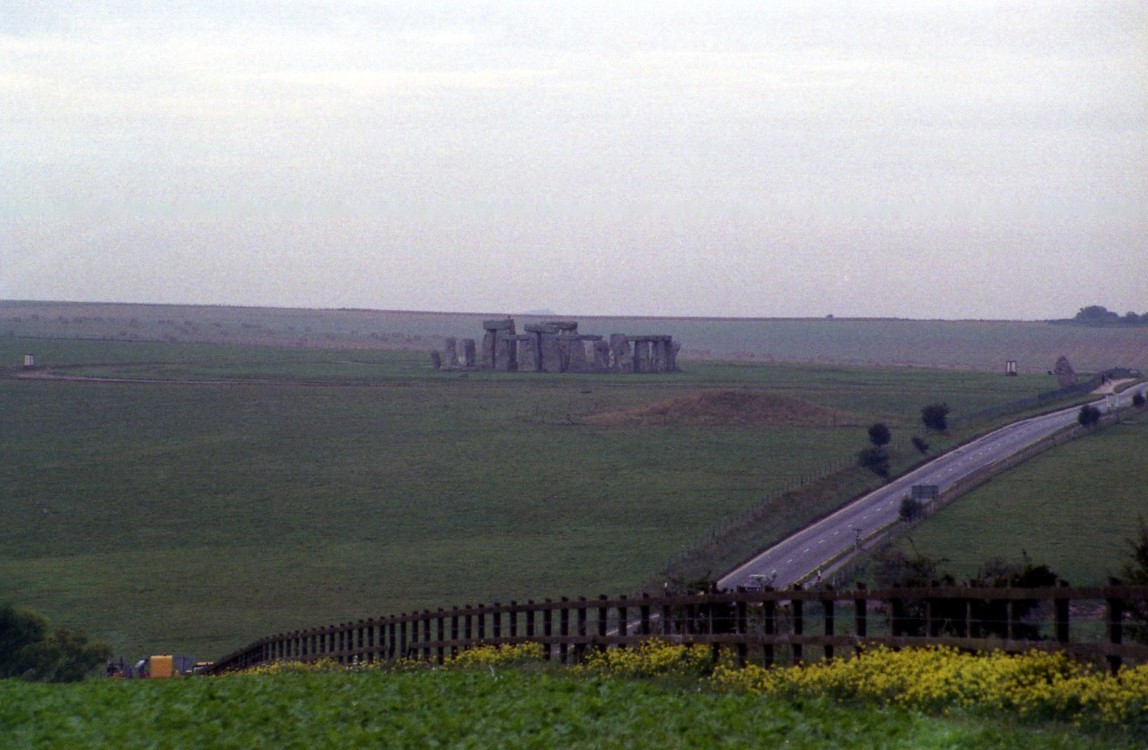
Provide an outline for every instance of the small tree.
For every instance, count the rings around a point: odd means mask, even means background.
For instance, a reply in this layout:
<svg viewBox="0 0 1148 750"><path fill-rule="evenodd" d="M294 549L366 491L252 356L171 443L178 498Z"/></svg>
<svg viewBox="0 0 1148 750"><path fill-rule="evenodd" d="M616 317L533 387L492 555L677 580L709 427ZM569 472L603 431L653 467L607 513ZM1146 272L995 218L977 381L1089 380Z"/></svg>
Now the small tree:
<svg viewBox="0 0 1148 750"><path fill-rule="evenodd" d="M1090 404L1084 404L1081 408L1078 414L1078 420L1079 424L1087 428L1094 426L1099 422L1101 414L1098 408Z"/></svg>
<svg viewBox="0 0 1148 750"><path fill-rule="evenodd" d="M868 433L870 441L874 446L881 447L890 443L891 439L891 433L888 427L883 423L875 423L868 428Z"/></svg>
<svg viewBox="0 0 1148 750"><path fill-rule="evenodd" d="M917 435L912 438L912 445L922 454L927 453L930 447L930 444Z"/></svg>
<svg viewBox="0 0 1148 750"><path fill-rule="evenodd" d="M858 454L858 463L859 465L872 471L879 476L884 478L888 477L890 470L890 461L888 453L882 448L877 446L871 446L862 450Z"/></svg>
<svg viewBox="0 0 1148 750"><path fill-rule="evenodd" d="M951 410L946 403L934 403L923 407L921 411L921 418L922 422L926 428L937 431L942 432L947 429L947 416Z"/></svg>
<svg viewBox="0 0 1148 750"><path fill-rule="evenodd" d="M904 497L900 506L900 519L905 522L912 522L924 516L924 506L921 501L910 497Z"/></svg>

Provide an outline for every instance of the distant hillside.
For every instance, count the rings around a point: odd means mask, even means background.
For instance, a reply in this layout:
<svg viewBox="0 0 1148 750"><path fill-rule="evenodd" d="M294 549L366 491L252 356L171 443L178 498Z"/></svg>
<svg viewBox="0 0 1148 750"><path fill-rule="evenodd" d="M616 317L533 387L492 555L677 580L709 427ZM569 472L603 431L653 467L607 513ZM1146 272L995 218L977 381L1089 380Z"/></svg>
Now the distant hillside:
<svg viewBox="0 0 1148 750"><path fill-rule="evenodd" d="M556 317L579 320L582 333L672 334L682 345L680 360L714 359L756 362L800 362L1003 371L1007 360L1016 360L1021 373L1049 372L1059 356L1066 355L1076 371L1085 372L1120 366L1148 370L1148 326L1091 327L1055 325L1049 322L908 320L904 319L775 319L548 316L510 315L520 325ZM226 343L282 347L429 350L439 348L446 336L481 339L483 319L508 316L507 312L459 313L345 309L329 310L271 308L0 301L0 336Z"/></svg>

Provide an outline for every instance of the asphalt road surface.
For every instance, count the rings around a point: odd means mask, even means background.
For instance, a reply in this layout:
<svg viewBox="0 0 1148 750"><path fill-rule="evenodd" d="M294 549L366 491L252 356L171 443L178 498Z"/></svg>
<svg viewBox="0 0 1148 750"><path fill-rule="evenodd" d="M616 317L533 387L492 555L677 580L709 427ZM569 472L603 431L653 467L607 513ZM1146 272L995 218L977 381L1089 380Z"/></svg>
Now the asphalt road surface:
<svg viewBox="0 0 1148 750"><path fill-rule="evenodd" d="M899 520L901 500L911 493L913 485L936 485L941 493L961 479L980 469L1010 456L1032 444L1077 422L1080 405L1010 424L941 456L857 500L826 518L798 532L723 576L718 582L719 588L732 589L739 586L754 587L764 584L780 589L810 578L816 582L818 576L827 576L860 550L865 539ZM1129 405L1135 393L1148 394L1148 384L1141 383L1118 394L1093 402L1102 412Z"/></svg>

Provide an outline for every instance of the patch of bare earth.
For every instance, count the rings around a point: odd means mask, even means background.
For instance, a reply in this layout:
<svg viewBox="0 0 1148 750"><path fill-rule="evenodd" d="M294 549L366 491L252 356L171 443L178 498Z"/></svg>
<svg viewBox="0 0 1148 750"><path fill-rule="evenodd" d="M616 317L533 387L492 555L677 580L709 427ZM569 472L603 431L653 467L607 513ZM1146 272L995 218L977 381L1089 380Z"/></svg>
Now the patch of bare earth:
<svg viewBox="0 0 1148 750"><path fill-rule="evenodd" d="M663 401L644 407L588 415L581 420L585 423L606 426L761 426L770 425L793 426L831 426L851 423L852 415L795 398L751 391L731 390L702 391L686 396Z"/></svg>

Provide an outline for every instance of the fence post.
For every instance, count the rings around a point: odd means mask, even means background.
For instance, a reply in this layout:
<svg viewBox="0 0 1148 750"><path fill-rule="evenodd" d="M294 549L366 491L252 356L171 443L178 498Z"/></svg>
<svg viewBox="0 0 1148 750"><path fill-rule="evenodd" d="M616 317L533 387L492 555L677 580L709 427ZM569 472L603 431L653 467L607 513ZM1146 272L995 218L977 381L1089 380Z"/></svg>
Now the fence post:
<svg viewBox="0 0 1148 750"><path fill-rule="evenodd" d="M855 651L859 654L863 648L861 641L867 637L867 600L865 597L866 586L862 583L857 583L854 601L855 634L858 640Z"/></svg>
<svg viewBox="0 0 1148 750"><path fill-rule="evenodd" d="M438 608L436 620L438 645L436 649L436 660L439 665L443 664L445 660L445 648L444 644L446 623L445 612L442 608ZM454 644L452 647L452 655L455 655L456 651Z"/></svg>
<svg viewBox="0 0 1148 750"><path fill-rule="evenodd" d="M803 660L803 644L798 640L803 634L804 629L803 616L803 600L798 598L791 599L792 619L792 633L795 639L792 643L792 651L794 664L800 664ZM802 591L800 584L794 584L791 589L796 592Z"/></svg>
<svg viewBox="0 0 1148 750"><path fill-rule="evenodd" d="M399 658L407 658L408 652L408 622L406 618L406 612L399 615L403 618L399 624Z"/></svg>
<svg viewBox="0 0 1148 750"><path fill-rule="evenodd" d="M608 616L607 599L606 595L599 595L597 634L599 639L598 649L602 651L606 650L606 643L605 641L607 633Z"/></svg>
<svg viewBox="0 0 1148 750"><path fill-rule="evenodd" d="M1055 638L1060 643L1068 643L1070 638L1070 626L1069 622L1070 612L1069 600L1065 597L1054 597ZM1061 589L1066 588L1068 584L1062 580L1057 580L1057 588Z"/></svg>
<svg viewBox="0 0 1148 750"><path fill-rule="evenodd" d="M542 613L543 617L543 635L546 642L544 649L544 659L548 661L552 658L552 645L551 638L553 634L552 629L552 610L550 607L552 600L548 598L544 600L545 608Z"/></svg>
<svg viewBox="0 0 1148 750"><path fill-rule="evenodd" d="M501 621L502 617L501 612L501 606L498 601L493 602L492 623L492 636L497 642L501 637Z"/></svg>
<svg viewBox="0 0 1148 750"><path fill-rule="evenodd" d="M559 646L559 659L562 664L567 664L569 660L569 645L567 640L569 636L570 622L569 599L566 597L562 597L559 621L559 633L561 637L561 642Z"/></svg>
<svg viewBox="0 0 1148 750"><path fill-rule="evenodd" d="M748 627L747 603L744 598L746 591L744 587L738 587L737 592L739 596L735 604L734 631L739 637L736 648L736 660L738 668L743 668L746 664L748 649L746 640Z"/></svg>
<svg viewBox="0 0 1148 750"><path fill-rule="evenodd" d="M472 641L473 639L473 609L471 605L467 604L464 608L464 641L463 648L468 649L473 647Z"/></svg>
<svg viewBox="0 0 1148 750"><path fill-rule="evenodd" d="M585 651L585 642L581 640L587 635L587 606L585 597L580 597L578 601L577 616L577 634L580 640L575 647L575 661L581 661Z"/></svg>
<svg viewBox="0 0 1148 750"><path fill-rule="evenodd" d="M485 628L486 610L485 606L481 602L477 606L476 618L477 636L479 641L485 641L486 626Z"/></svg>
<svg viewBox="0 0 1148 750"><path fill-rule="evenodd" d="M533 600L527 600L526 621L526 636L527 640L533 640L535 636L535 612L534 607L535 605Z"/></svg>
<svg viewBox="0 0 1148 750"><path fill-rule="evenodd" d="M459 610L457 606L453 606L451 610L450 625L451 654L452 658L458 655L459 623Z"/></svg>
<svg viewBox="0 0 1148 750"><path fill-rule="evenodd" d="M510 601L509 624L509 636L512 641L516 641L518 634L518 614L517 603L514 599Z"/></svg>
<svg viewBox="0 0 1148 750"><path fill-rule="evenodd" d="M648 602L649 598L648 592L642 592L642 603L640 606L640 621L639 632L643 635L650 635L651 631L650 616L650 606Z"/></svg>
<svg viewBox="0 0 1148 750"><path fill-rule="evenodd" d="M628 633L626 596L622 594L619 598L619 603L617 608L618 616L618 623L617 627L619 636L624 638ZM625 649L625 644L620 642L619 647Z"/></svg>
<svg viewBox="0 0 1148 750"><path fill-rule="evenodd" d="M835 627L835 602L832 598L828 600L823 600L824 626L824 636L833 636ZM834 658L834 648L832 644L827 644L823 647L824 659L829 660Z"/></svg>
<svg viewBox="0 0 1148 750"><path fill-rule="evenodd" d="M776 600L771 597L763 599L763 633L764 637L763 652L763 666L768 668L773 666L775 655L775 648L774 639L776 635Z"/></svg>
<svg viewBox="0 0 1148 750"><path fill-rule="evenodd" d="M430 663L432 654L430 643L431 641L431 626L432 614L429 609L424 609L422 615L423 649L422 647L423 661Z"/></svg>
<svg viewBox="0 0 1148 750"><path fill-rule="evenodd" d="M1123 629L1124 603L1122 599L1115 597L1110 597L1106 600L1107 606L1107 614L1109 637L1110 644L1117 646L1121 645L1123 640ZM1107 658L1111 672L1116 675L1122 664L1122 657L1118 654L1110 654Z"/></svg>

